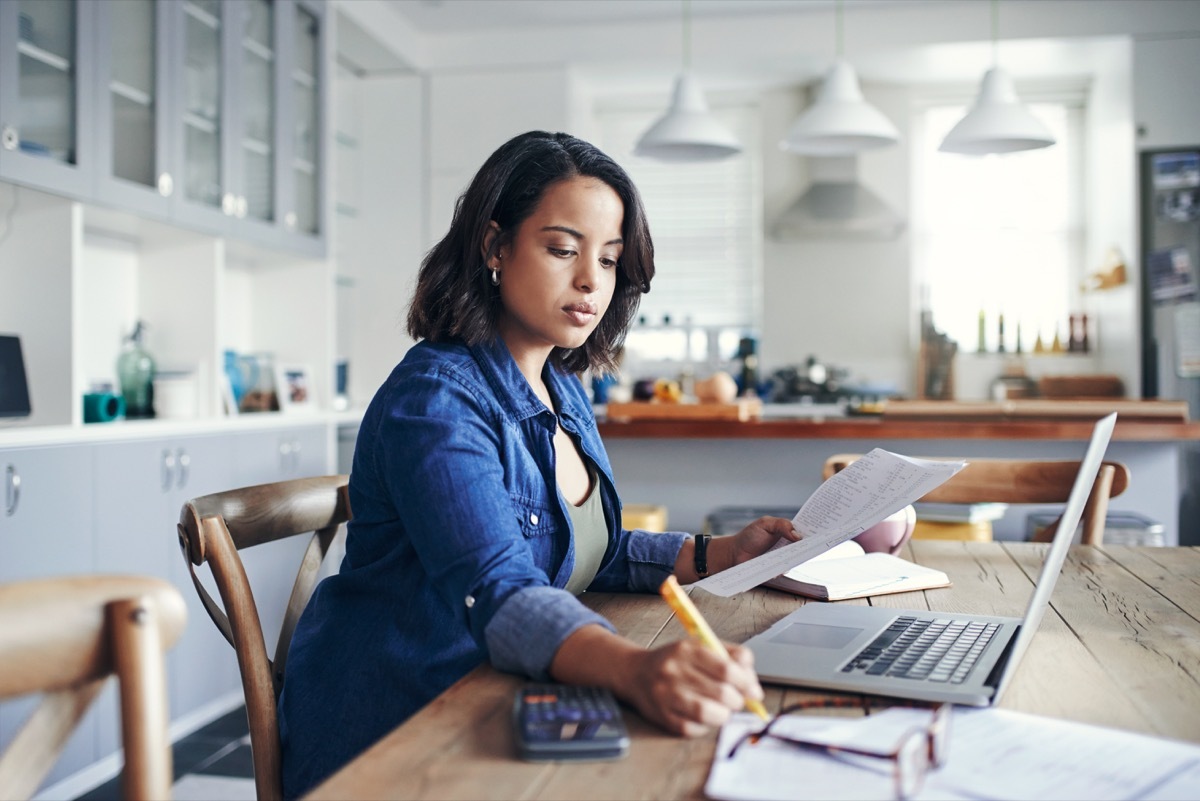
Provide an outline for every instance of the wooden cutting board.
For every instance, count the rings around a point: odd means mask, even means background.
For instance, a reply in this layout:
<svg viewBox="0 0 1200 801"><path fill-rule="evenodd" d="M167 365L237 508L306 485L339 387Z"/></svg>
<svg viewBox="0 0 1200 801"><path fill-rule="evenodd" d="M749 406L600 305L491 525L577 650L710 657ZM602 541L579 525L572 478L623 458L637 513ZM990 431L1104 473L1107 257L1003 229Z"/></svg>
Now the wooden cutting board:
<svg viewBox="0 0 1200 801"><path fill-rule="evenodd" d="M1095 420L1112 412L1117 412L1119 420L1149 420L1185 422L1189 413L1186 401L1117 399L1109 400L1074 400L1027 399L1002 401L984 401L888 400L882 413L885 419L935 419L980 421L1010 419L1031 420Z"/></svg>
<svg viewBox="0 0 1200 801"><path fill-rule="evenodd" d="M758 398L745 398L728 403L699 403L693 402L667 403L655 401L642 401L611 403L607 404L606 415L608 420L625 421L649 419L660 420L720 420L747 421L762 418L762 400Z"/></svg>

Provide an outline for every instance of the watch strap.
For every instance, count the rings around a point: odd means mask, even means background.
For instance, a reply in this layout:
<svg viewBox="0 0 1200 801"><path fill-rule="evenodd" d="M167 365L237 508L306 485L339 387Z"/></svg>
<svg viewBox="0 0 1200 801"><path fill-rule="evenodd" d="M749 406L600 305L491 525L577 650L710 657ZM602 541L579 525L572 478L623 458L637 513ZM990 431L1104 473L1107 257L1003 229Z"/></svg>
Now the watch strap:
<svg viewBox="0 0 1200 801"><path fill-rule="evenodd" d="M708 575L708 568L707 551L711 536L707 534L699 534L694 539L694 566L696 574L702 578Z"/></svg>

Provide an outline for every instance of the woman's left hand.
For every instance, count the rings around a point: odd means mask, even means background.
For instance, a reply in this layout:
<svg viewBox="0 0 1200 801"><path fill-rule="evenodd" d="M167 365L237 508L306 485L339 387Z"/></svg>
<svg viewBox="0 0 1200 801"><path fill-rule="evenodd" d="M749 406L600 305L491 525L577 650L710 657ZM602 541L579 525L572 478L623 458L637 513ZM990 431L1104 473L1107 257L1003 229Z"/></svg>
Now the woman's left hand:
<svg viewBox="0 0 1200 801"><path fill-rule="evenodd" d="M790 542L799 540L803 537L795 530L791 521L783 518L764 516L755 520L735 535L713 537L708 546L707 555L708 573L716 573L765 553L781 540ZM675 566L674 573L681 583L691 583L699 579L694 566L694 540L689 540L680 551Z"/></svg>
<svg viewBox="0 0 1200 801"><path fill-rule="evenodd" d="M726 568L736 565L758 556L774 547L779 540L798 541L803 537L795 530L791 520L775 517L765 516L757 519L741 530L738 534L725 538L731 541Z"/></svg>

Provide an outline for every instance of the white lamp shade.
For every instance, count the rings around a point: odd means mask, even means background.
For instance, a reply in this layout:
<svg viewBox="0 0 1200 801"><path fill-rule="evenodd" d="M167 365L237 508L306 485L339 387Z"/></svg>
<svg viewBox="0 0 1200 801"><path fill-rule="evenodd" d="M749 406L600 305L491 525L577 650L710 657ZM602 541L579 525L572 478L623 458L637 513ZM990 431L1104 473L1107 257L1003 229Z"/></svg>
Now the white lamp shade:
<svg viewBox="0 0 1200 801"><path fill-rule="evenodd" d="M816 100L793 124L780 144L782 149L799 154L821 156L849 155L896 143L900 136L894 124L876 108L864 100L855 71L846 61L838 59L824 77Z"/></svg>
<svg viewBox="0 0 1200 801"><path fill-rule="evenodd" d="M713 161L739 154L742 149L735 136L711 114L699 85L687 72L677 78L670 107L639 139L634 151L636 155L668 162L692 162Z"/></svg>
<svg viewBox="0 0 1200 801"><path fill-rule="evenodd" d="M948 133L938 149L943 152L977 155L1008 153L1047 147L1054 144L1055 140L1049 129L1019 102L1010 75L998 68L992 68L985 73L978 96L966 115Z"/></svg>

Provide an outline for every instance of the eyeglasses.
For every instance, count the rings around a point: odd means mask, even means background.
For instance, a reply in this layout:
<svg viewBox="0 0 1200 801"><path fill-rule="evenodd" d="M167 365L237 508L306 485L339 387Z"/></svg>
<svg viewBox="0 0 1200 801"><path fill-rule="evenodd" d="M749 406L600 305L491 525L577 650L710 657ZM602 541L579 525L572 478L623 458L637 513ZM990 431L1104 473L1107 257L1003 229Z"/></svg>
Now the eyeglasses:
<svg viewBox="0 0 1200 801"><path fill-rule="evenodd" d="M889 759L894 763L893 773L897 799L907 799L919 792L930 767L939 768L945 764L948 744L950 717L950 705L944 704L933 705L931 719L926 727L914 727L905 731L892 750L883 752L856 748L848 745L830 745L785 734L773 730L777 723L786 716L812 709L848 707L860 707L867 716L871 713L870 699L864 698L830 698L802 702L785 707L759 730L746 733L730 749L728 757L732 758L747 742L751 747L766 737L801 748L821 751L834 756L844 754Z"/></svg>

